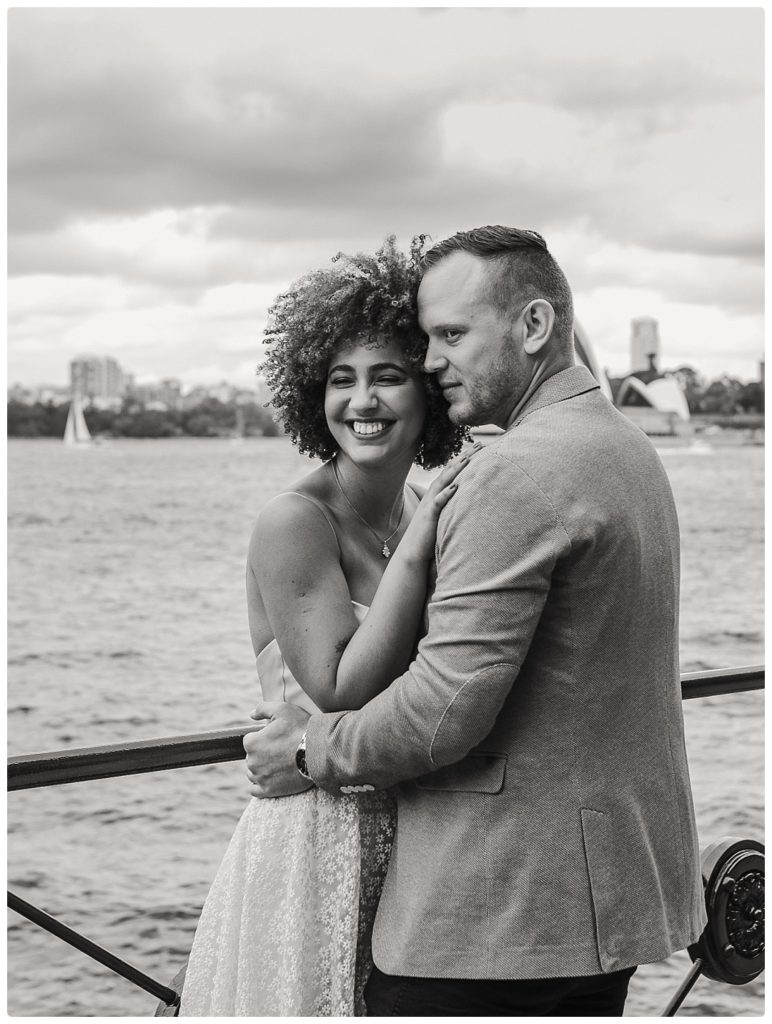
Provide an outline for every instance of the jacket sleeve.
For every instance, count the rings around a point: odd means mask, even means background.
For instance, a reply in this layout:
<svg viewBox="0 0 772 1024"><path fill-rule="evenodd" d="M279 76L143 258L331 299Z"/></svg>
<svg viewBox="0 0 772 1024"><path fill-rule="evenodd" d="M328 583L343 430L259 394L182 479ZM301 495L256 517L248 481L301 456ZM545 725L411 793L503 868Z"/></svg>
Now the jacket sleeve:
<svg viewBox="0 0 772 1024"><path fill-rule="evenodd" d="M459 478L459 489L440 517L437 544L437 581L428 606L428 629L408 670L362 709L312 716L306 735L306 757L310 775L320 787L339 793L342 785L366 785L380 788L430 772L461 759L488 735L525 659L545 602L556 560L570 548L569 540L548 497L524 469L491 450L481 452Z"/></svg>

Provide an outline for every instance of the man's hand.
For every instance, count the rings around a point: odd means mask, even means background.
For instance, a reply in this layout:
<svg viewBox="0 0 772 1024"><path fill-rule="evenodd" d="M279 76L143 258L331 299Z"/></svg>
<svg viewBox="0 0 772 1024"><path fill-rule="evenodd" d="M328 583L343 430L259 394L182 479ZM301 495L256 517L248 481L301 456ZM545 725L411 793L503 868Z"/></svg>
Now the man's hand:
<svg viewBox="0 0 772 1024"><path fill-rule="evenodd" d="M288 796L302 792L313 785L301 775L296 766L295 755L310 716L299 707L282 702L261 702L249 716L262 724L256 731L245 734L243 744L246 752L247 774L251 783L250 790L252 796L260 798Z"/></svg>

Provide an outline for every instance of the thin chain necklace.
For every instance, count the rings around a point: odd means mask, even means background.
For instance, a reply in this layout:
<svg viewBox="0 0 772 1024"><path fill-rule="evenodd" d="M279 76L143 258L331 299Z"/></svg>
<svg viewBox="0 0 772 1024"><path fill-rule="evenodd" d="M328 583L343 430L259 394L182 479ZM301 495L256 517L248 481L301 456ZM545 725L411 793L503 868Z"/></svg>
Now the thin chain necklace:
<svg viewBox="0 0 772 1024"><path fill-rule="evenodd" d="M388 545L388 543L396 534L400 528L405 506L404 487L402 491L402 504L399 518L397 526L393 532L383 541L365 518L359 513L346 494L341 483L337 466L335 460L331 460L334 478L343 498L359 520L363 523L376 539L381 547L381 554L386 560L391 556L392 552Z"/></svg>

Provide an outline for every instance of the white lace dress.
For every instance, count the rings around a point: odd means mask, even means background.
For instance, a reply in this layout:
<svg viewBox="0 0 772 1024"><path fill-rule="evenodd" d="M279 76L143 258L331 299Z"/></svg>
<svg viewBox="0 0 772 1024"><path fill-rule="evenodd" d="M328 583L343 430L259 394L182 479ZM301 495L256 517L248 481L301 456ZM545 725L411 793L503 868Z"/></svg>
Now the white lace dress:
<svg viewBox="0 0 772 1024"><path fill-rule="evenodd" d="M315 788L298 795L274 800L251 800L240 820L206 899L191 951L182 994L180 1016L365 1016L363 992L372 964L370 940L373 921L389 858L395 821L395 805L389 792L375 792L336 797ZM257 668L264 699L295 702L310 712L317 710L287 668L274 640L258 655ZM360 622L368 609L355 603L354 608Z"/></svg>

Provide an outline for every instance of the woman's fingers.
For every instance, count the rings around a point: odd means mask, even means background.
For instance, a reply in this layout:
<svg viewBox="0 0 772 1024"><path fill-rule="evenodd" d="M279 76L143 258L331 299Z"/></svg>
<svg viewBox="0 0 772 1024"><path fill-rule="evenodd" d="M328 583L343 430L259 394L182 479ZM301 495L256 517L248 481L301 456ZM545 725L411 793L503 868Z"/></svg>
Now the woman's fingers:
<svg viewBox="0 0 772 1024"><path fill-rule="evenodd" d="M468 463L469 459L469 455L465 455L447 465L435 479L432 483L429 489L429 494L434 497L450 484L460 472Z"/></svg>
<svg viewBox="0 0 772 1024"><path fill-rule="evenodd" d="M250 715L251 718L265 725L273 718L277 711L285 706L283 701L263 701L258 703L256 707Z"/></svg>
<svg viewBox="0 0 772 1024"><path fill-rule="evenodd" d="M459 474L469 463L473 455L483 447L479 442L460 456L450 462L433 481L430 490L435 497L451 484Z"/></svg>
<svg viewBox="0 0 772 1024"><path fill-rule="evenodd" d="M448 474L452 480L461 470L467 466L473 455L483 447L481 443L477 442L473 446L453 460L443 469L443 474Z"/></svg>
<svg viewBox="0 0 772 1024"><path fill-rule="evenodd" d="M447 504L450 499L457 491L458 485L455 481L453 481L443 488L439 493L434 496L433 501L434 508L438 512Z"/></svg>

